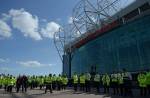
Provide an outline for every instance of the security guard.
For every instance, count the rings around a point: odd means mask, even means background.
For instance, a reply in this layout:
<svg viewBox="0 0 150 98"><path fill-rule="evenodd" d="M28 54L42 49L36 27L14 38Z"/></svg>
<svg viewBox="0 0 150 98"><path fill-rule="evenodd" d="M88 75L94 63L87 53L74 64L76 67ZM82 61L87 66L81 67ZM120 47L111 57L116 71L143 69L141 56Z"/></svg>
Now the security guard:
<svg viewBox="0 0 150 98"><path fill-rule="evenodd" d="M144 72L140 72L142 73L139 73L137 79L139 84L140 90L141 97L142 96L146 96L146 86L147 88L146 79L146 74L145 76Z"/></svg>
<svg viewBox="0 0 150 98"><path fill-rule="evenodd" d="M118 88L118 82L117 75L114 71L112 75L111 73L111 86L113 89L113 94L115 95L119 93Z"/></svg>
<svg viewBox="0 0 150 98"><path fill-rule="evenodd" d="M72 78L73 78L74 91L77 91L78 87L78 77L76 73L75 72Z"/></svg>
<svg viewBox="0 0 150 98"><path fill-rule="evenodd" d="M45 82L46 88L45 89L45 93L47 93L47 89L51 90L50 91L51 94L52 92L52 74L48 74L50 75L45 78Z"/></svg>
<svg viewBox="0 0 150 98"><path fill-rule="evenodd" d="M3 80L3 76L1 75L0 75L0 89L2 88L3 82L2 84Z"/></svg>
<svg viewBox="0 0 150 98"><path fill-rule="evenodd" d="M9 74L6 76L4 76L4 87L5 91L9 90L7 89L8 87L9 75Z"/></svg>
<svg viewBox="0 0 150 98"><path fill-rule="evenodd" d="M121 96L123 96L123 75L121 73L117 73L118 86L119 90Z"/></svg>
<svg viewBox="0 0 150 98"><path fill-rule="evenodd" d="M59 73L59 76L57 78L57 90L61 90L62 86L62 77Z"/></svg>
<svg viewBox="0 0 150 98"><path fill-rule="evenodd" d="M148 92L149 96L150 94L150 72L149 70L146 74L146 80Z"/></svg>
<svg viewBox="0 0 150 98"><path fill-rule="evenodd" d="M130 95L128 96L133 96L131 88L132 84L131 81L132 83L132 77L131 73L126 71L126 69L123 69L123 79L124 83L123 81L124 92L124 96Z"/></svg>
<svg viewBox="0 0 150 98"><path fill-rule="evenodd" d="M44 85L44 80L43 76L40 76L39 79L39 81L40 91Z"/></svg>
<svg viewBox="0 0 150 98"><path fill-rule="evenodd" d="M56 88L56 84L57 76L54 74L52 78L52 87L54 91Z"/></svg>
<svg viewBox="0 0 150 98"><path fill-rule="evenodd" d="M110 80L110 78L108 74L107 73L102 76L102 80L104 88L104 93L109 93Z"/></svg>
<svg viewBox="0 0 150 98"><path fill-rule="evenodd" d="M66 75L63 75L62 78L62 89L65 90L68 83L68 79Z"/></svg>
<svg viewBox="0 0 150 98"><path fill-rule="evenodd" d="M80 91L84 91L85 85L85 75L82 73L79 78L80 84Z"/></svg>
<svg viewBox="0 0 150 98"><path fill-rule="evenodd" d="M97 94L98 93L100 92L100 76L97 72L96 75L94 77L94 83L97 90Z"/></svg>
<svg viewBox="0 0 150 98"><path fill-rule="evenodd" d="M86 73L85 76L85 82L86 92L90 92L91 90L91 74L90 73Z"/></svg>
<svg viewBox="0 0 150 98"><path fill-rule="evenodd" d="M34 89L35 87L35 76L34 74L31 78L31 89Z"/></svg>
<svg viewBox="0 0 150 98"><path fill-rule="evenodd" d="M8 79L8 83L7 92L10 92L11 94L12 90L12 89L14 85L14 81L12 76L11 75Z"/></svg>

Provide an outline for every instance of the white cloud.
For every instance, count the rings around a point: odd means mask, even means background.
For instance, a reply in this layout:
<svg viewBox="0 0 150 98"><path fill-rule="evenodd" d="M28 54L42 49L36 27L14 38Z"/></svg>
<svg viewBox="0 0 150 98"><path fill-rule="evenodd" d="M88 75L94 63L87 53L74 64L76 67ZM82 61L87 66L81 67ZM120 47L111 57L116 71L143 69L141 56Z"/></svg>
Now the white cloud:
<svg viewBox="0 0 150 98"><path fill-rule="evenodd" d="M68 22L70 24L74 23L73 22L73 17L69 17Z"/></svg>
<svg viewBox="0 0 150 98"><path fill-rule="evenodd" d="M52 21L52 22L47 23L46 27L41 29L41 34L44 36L42 37L53 38L54 34L54 33L59 31L60 25Z"/></svg>
<svg viewBox="0 0 150 98"><path fill-rule="evenodd" d="M8 57L7 59L0 58L0 63L8 63L9 61Z"/></svg>
<svg viewBox="0 0 150 98"><path fill-rule="evenodd" d="M9 15L10 15L12 19L12 23L13 27L19 30L23 33L25 37L29 37L35 40L41 40L42 38L39 32L38 33L39 25L39 21L37 16L34 16L28 12L23 9L18 10L14 9L12 9L9 11Z"/></svg>
<svg viewBox="0 0 150 98"><path fill-rule="evenodd" d="M43 64L38 61L19 61L16 63L22 65L20 66L29 67L39 67L52 66L51 64Z"/></svg>
<svg viewBox="0 0 150 98"><path fill-rule="evenodd" d="M11 35L11 28L10 27L5 21L1 20L0 21L0 37L8 38L11 37L12 33Z"/></svg>

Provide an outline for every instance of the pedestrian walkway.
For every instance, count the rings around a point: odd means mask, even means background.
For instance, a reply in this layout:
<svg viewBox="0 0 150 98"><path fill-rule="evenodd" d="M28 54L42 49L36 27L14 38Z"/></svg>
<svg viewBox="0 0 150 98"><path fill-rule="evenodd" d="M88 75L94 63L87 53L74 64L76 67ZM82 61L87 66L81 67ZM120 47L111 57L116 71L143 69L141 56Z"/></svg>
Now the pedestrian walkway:
<svg viewBox="0 0 150 98"><path fill-rule="evenodd" d="M51 95L51 93L44 94L44 90L34 89L36 90L28 90L27 93L20 93L22 92L16 93L13 89L13 92L11 93L7 93L3 91L5 90L1 89L0 92L0 98L131 98L133 97L128 97L114 96L101 94L87 93L79 92L75 92L72 90L58 91L54 91ZM141 97L135 96L134 98L143 98ZM150 98L148 97L142 97L145 98Z"/></svg>

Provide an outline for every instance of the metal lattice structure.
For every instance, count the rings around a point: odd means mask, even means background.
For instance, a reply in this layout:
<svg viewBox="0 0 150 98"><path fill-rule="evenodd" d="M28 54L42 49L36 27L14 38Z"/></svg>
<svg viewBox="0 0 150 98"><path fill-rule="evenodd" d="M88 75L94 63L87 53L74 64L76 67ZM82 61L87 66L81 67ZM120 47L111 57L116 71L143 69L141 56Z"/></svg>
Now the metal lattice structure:
<svg viewBox="0 0 150 98"><path fill-rule="evenodd" d="M69 50L71 53L71 44L79 40L76 39L80 39L81 35L84 33L92 33L98 29L99 29L104 26L113 21L113 16L118 12L135 0L81 0L81 1L77 3L75 7L74 6L72 15L73 21L73 23L71 24L69 24L63 27L60 27L59 31L54 34L54 43L61 59L62 60L63 60L62 55L65 54L66 47L68 48L69 46Z"/></svg>
<svg viewBox="0 0 150 98"><path fill-rule="evenodd" d="M62 61L63 59L62 55L65 54L65 46L70 47L69 45L72 45L70 44L69 43L79 37L81 35L79 33L73 24L70 24L66 25L62 27L60 27L58 32L55 32L54 37L54 43L59 55ZM70 50L67 51L71 51L71 47Z"/></svg>
<svg viewBox="0 0 150 98"><path fill-rule="evenodd" d="M135 0L82 0L74 7L73 12L73 22L76 28L81 34L87 32L93 32L99 28L103 27L103 26L108 24L109 23L113 20L113 15L114 15L125 7L130 3L134 1Z"/></svg>

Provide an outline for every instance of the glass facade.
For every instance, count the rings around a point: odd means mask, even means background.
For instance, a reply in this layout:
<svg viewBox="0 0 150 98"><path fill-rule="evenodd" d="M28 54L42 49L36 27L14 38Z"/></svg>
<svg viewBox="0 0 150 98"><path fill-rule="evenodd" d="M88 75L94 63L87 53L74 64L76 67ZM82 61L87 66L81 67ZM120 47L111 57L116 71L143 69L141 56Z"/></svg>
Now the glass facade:
<svg viewBox="0 0 150 98"><path fill-rule="evenodd" d="M129 71L135 71L149 69L150 67L150 16L145 16L139 19L123 25L97 38L96 39L89 42L74 51L73 54L71 65L71 73L77 72L78 74L89 71L93 68L96 69L97 72L102 73L106 73L104 72L110 73L113 71L117 71L123 68L125 68Z"/></svg>

